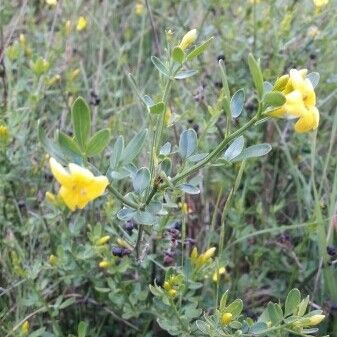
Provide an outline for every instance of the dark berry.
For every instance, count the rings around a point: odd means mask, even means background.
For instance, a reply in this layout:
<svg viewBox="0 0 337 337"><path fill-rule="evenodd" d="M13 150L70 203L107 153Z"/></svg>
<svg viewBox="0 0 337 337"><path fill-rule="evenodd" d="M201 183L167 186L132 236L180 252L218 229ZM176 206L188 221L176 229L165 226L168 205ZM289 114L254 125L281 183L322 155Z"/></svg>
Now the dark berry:
<svg viewBox="0 0 337 337"><path fill-rule="evenodd" d="M124 249L120 247L113 247L112 250L112 254L115 256L122 257L124 252Z"/></svg>
<svg viewBox="0 0 337 337"><path fill-rule="evenodd" d="M336 256L337 254L337 248L335 246L331 245L330 245L328 246L327 247L327 253L331 256Z"/></svg>

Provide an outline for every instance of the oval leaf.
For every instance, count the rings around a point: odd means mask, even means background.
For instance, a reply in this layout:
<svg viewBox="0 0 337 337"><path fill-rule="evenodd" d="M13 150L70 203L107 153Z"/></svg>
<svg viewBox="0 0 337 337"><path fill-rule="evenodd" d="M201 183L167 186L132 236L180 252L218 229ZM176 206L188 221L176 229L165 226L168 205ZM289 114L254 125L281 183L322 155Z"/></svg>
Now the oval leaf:
<svg viewBox="0 0 337 337"><path fill-rule="evenodd" d="M287 316L291 314L296 312L301 300L301 295L299 290L295 288L288 293L285 303L285 316Z"/></svg>
<svg viewBox="0 0 337 337"><path fill-rule="evenodd" d="M78 97L73 104L71 110L72 120L75 138L79 145L82 150L85 150L85 146L87 142L90 133L91 123L90 110L88 105L82 97Z"/></svg>
<svg viewBox="0 0 337 337"><path fill-rule="evenodd" d="M231 98L230 105L231 113L233 118L235 118L239 117L243 110L245 98L244 90L243 89L239 89L238 91L234 93L233 97Z"/></svg>
<svg viewBox="0 0 337 337"><path fill-rule="evenodd" d="M185 79L193 76L199 72L196 70L191 69L189 70L184 70L178 73L174 78L177 79Z"/></svg>
<svg viewBox="0 0 337 337"><path fill-rule="evenodd" d="M170 76L169 72L167 68L164 64L158 57L154 56L152 56L151 59L152 62L159 72L165 76L168 77Z"/></svg>
<svg viewBox="0 0 337 337"><path fill-rule="evenodd" d="M266 93L263 100L266 106L280 107L281 106L286 102L286 98L283 93L276 91L273 91Z"/></svg>
<svg viewBox="0 0 337 337"><path fill-rule="evenodd" d="M237 157L239 155L240 155L243 150L245 142L244 138L242 135L240 136L234 140L225 152L223 156L223 157L226 161L230 161Z"/></svg>
<svg viewBox="0 0 337 337"><path fill-rule="evenodd" d="M308 74L307 77L309 79L312 84L313 88L314 88L318 85L320 80L320 76L318 72L312 72Z"/></svg>
<svg viewBox="0 0 337 337"><path fill-rule="evenodd" d="M110 130L108 129L103 129L94 134L94 135L89 141L86 152L87 156L94 156L99 154L106 148L110 141Z"/></svg>
<svg viewBox="0 0 337 337"><path fill-rule="evenodd" d="M142 193L148 186L150 182L150 173L148 169L144 167L138 170L133 177L133 184L134 190L138 193Z"/></svg>
<svg viewBox="0 0 337 337"><path fill-rule="evenodd" d="M263 156L270 152L272 148L270 144L266 143L262 143L264 144L259 144L251 146L243 150L241 154L232 160L233 161L239 161L257 157Z"/></svg>
<svg viewBox="0 0 337 337"><path fill-rule="evenodd" d="M195 195L200 193L200 189L197 187L190 184L184 183L186 184L181 184L179 187L182 191L188 194L190 194Z"/></svg>
<svg viewBox="0 0 337 337"><path fill-rule="evenodd" d="M261 99L263 95L264 86L263 75L259 64L256 60L252 54L249 54L248 59L248 64L249 68L253 81L258 93L259 98Z"/></svg>
<svg viewBox="0 0 337 337"><path fill-rule="evenodd" d="M179 144L179 152L182 158L187 158L193 154L196 148L197 144L197 135L194 129L188 129L183 132L180 137Z"/></svg>
<svg viewBox="0 0 337 337"><path fill-rule="evenodd" d="M185 53L184 52L181 48L177 46L177 47L174 48L172 52L172 56L173 60L181 64L183 61L185 57Z"/></svg>
<svg viewBox="0 0 337 337"><path fill-rule="evenodd" d="M132 162L133 159L138 155L142 148L144 144L146 137L147 133L147 129L141 131L136 135L134 137L128 144L122 154L121 159L121 160L124 164Z"/></svg>

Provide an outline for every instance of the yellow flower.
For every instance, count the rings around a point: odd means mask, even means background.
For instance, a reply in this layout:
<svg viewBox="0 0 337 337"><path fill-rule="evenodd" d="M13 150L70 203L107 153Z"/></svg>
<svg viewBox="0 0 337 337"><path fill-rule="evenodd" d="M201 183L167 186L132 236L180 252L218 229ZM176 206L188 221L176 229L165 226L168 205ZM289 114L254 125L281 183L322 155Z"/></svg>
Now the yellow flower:
<svg viewBox="0 0 337 337"><path fill-rule="evenodd" d="M192 266L193 264L195 268L199 268L212 261L211 258L213 257L216 250L216 248L214 247L209 248L207 251L199 255L196 247L194 247L191 254L191 260Z"/></svg>
<svg viewBox="0 0 337 337"><path fill-rule="evenodd" d="M80 70L81 69L77 68L73 70L70 75L70 79L73 80L80 74Z"/></svg>
<svg viewBox="0 0 337 337"><path fill-rule="evenodd" d="M223 313L222 318L221 316L221 321L223 325L227 325L228 324L232 321L233 317L232 313L228 313L230 312L226 313Z"/></svg>
<svg viewBox="0 0 337 337"><path fill-rule="evenodd" d="M85 29L87 26L88 22L86 18L82 16L78 19L76 27L77 31L81 31Z"/></svg>
<svg viewBox="0 0 337 337"><path fill-rule="evenodd" d="M62 185L59 191L59 195L70 210L75 211L77 208L82 209L91 201L102 195L109 183L107 177L103 176L99 176L95 177L89 170L73 163L69 163L69 172L53 158L50 158L50 164L51 170L55 178Z"/></svg>
<svg viewBox="0 0 337 337"><path fill-rule="evenodd" d="M56 6L57 4L57 0L45 0L46 3L51 6Z"/></svg>
<svg viewBox="0 0 337 337"><path fill-rule="evenodd" d="M182 50L184 50L191 46L195 41L197 38L197 33L196 29L192 29L194 30L191 30L185 34L180 43L179 46Z"/></svg>
<svg viewBox="0 0 337 337"><path fill-rule="evenodd" d="M107 243L110 239L110 237L111 236L107 235L102 237L98 240L97 241L97 245L103 245Z"/></svg>
<svg viewBox="0 0 337 337"><path fill-rule="evenodd" d="M61 80L61 76L58 74L55 75L47 80L46 83L49 86L51 86L55 84Z"/></svg>
<svg viewBox="0 0 337 337"><path fill-rule="evenodd" d="M329 3L329 0L313 0L315 7L319 9L325 6Z"/></svg>
<svg viewBox="0 0 337 337"><path fill-rule="evenodd" d="M212 278L213 282L218 282L218 277L222 275L226 274L226 270L225 267L220 267L219 269L214 272Z"/></svg>
<svg viewBox="0 0 337 337"><path fill-rule="evenodd" d="M0 142L6 143L8 141L9 137L9 132L7 126L3 124L0 124Z"/></svg>
<svg viewBox="0 0 337 337"><path fill-rule="evenodd" d="M48 260L49 260L50 265L54 266L56 265L58 260L56 256L54 255L50 255Z"/></svg>
<svg viewBox="0 0 337 337"><path fill-rule="evenodd" d="M29 331L30 325L28 321L27 320L22 324L20 329L23 334L27 334Z"/></svg>
<svg viewBox="0 0 337 337"><path fill-rule="evenodd" d="M135 14L139 16L143 14L144 10L144 6L141 2L137 2L135 5Z"/></svg>
<svg viewBox="0 0 337 337"><path fill-rule="evenodd" d="M111 266L111 263L110 262L106 260L102 260L99 264L99 267L105 269Z"/></svg>
<svg viewBox="0 0 337 337"><path fill-rule="evenodd" d="M317 325L323 321L325 317L325 315L319 314L315 315L314 315L309 318L308 326L313 326Z"/></svg>
<svg viewBox="0 0 337 337"><path fill-rule="evenodd" d="M270 116L278 118L298 118L298 119L294 127L295 131L301 133L308 132L317 129L319 122L319 112L315 105L316 105L316 95L312 84L308 78L306 78L307 73L306 69L299 70L291 69L289 76L285 75L278 79L275 84L274 89L282 92L286 98L285 104L281 107L268 113Z"/></svg>

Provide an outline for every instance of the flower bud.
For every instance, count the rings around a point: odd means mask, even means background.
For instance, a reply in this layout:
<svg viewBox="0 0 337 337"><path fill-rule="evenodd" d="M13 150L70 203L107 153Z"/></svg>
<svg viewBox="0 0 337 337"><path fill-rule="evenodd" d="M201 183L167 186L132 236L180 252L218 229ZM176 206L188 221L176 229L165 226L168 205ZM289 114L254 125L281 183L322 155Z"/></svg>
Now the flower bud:
<svg viewBox="0 0 337 337"><path fill-rule="evenodd" d="M168 295L172 298L175 298L177 294L177 291L175 289L171 289L168 291Z"/></svg>
<svg viewBox="0 0 337 337"><path fill-rule="evenodd" d="M52 192L47 191L45 195L46 200L50 203L53 204L56 202L56 198L55 194L51 193Z"/></svg>
<svg viewBox="0 0 337 337"><path fill-rule="evenodd" d="M309 318L308 326L309 324L309 326L313 326L317 325L322 322L325 317L325 315L319 314L315 315L314 315Z"/></svg>
<svg viewBox="0 0 337 337"><path fill-rule="evenodd" d="M228 324L232 321L233 317L232 313L226 312L228 313L224 313L221 318L221 321L223 325L227 325Z"/></svg>
<svg viewBox="0 0 337 337"><path fill-rule="evenodd" d="M110 262L106 260L102 260L99 264L99 267L103 269L105 269L111 266L111 263Z"/></svg>
<svg viewBox="0 0 337 337"><path fill-rule="evenodd" d="M191 30L187 33L184 36L179 45L179 47L183 50L187 49L189 47L194 43L197 38L197 33L196 29L192 29L194 30Z"/></svg>
<svg viewBox="0 0 337 337"><path fill-rule="evenodd" d="M96 244L100 246L100 245L104 245L105 244L110 240L110 236L108 235L102 237L98 240L97 240Z"/></svg>
<svg viewBox="0 0 337 337"><path fill-rule="evenodd" d="M56 256L54 255L50 255L48 260L50 265L55 266L57 264L58 260Z"/></svg>
<svg viewBox="0 0 337 337"><path fill-rule="evenodd" d="M21 333L26 334L29 332L30 325L28 321L26 320L21 326L20 331L21 329Z"/></svg>

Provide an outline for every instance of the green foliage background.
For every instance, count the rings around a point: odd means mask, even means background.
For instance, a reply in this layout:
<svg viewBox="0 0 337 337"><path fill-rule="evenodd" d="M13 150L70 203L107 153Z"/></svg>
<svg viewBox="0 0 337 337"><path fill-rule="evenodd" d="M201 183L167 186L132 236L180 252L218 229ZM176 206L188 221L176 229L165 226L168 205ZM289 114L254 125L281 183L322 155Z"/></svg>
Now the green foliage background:
<svg viewBox="0 0 337 337"><path fill-rule="evenodd" d="M321 119L317 132L301 135L292 133L292 121L269 121L245 135L250 144L268 142L274 148L266 157L247 161L242 180L225 220L225 257L222 262L228 268L228 278L220 284L221 292L229 288L232 298L241 298L245 304L245 315L256 318L269 301L283 300L290 289L297 287L305 294L310 294L313 307L323 309L328 318L321 328L321 333L337 334L336 309L337 301L335 264L325 248L335 245L337 225L336 96L337 1L331 0L327 6L318 11L311 1L236 1L216 0L166 1L152 0L141 2L142 12L137 14L135 1L119 0L59 1L56 8L38 0L2 1L0 5L0 121L9 127L9 142L1 146L0 171L0 336L18 336L20 324L26 319L30 321L31 336L59 336L77 333L79 321L88 322L88 336L166 336L156 321L166 316L164 304L152 301L149 285L156 279L162 283L164 277L163 254L172 245L167 230L176 220L186 224L186 234L202 251L218 242L222 210L240 166L206 168L197 174L203 178L200 195L183 197L193 211L186 216L178 207L155 228L157 243L154 251L144 249L142 264L128 257L116 261L110 272L99 269L98 264L102 258L111 258L110 248L97 248L94 243L103 235L112 235L112 246L119 237L128 237L122 222L115 217L121 205L109 194L72 217L46 201L44 193L54 188L45 153L37 137L37 120L48 130L51 139L56 128L71 134L70 105L79 94L90 102L94 129L110 128L113 141L121 134L129 141L138 131L149 127L151 120L128 81L128 74L132 73L142 93L159 100L162 83L150 59L151 55L162 56L165 52L169 29L178 42L188 29L198 28L198 42L214 36L212 46L195 61L199 74L173 85L169 101L173 124L164 130L166 139L178 145L180 132L192 127L198 132L200 153L212 150L222 137L225 121L221 107L217 102L221 87L218 59L224 59L232 93L241 88L246 92L245 118L256 109L252 84L246 60L249 52L260 58L264 78L272 82L291 68L307 68L320 73L320 83L316 90ZM210 280L204 280L204 288L191 300L204 310L213 306L216 288ZM33 73L32 65L41 56L49 62L49 69L40 76ZM92 161L103 172L111 152L111 145L104 154ZM88 19L88 28L76 32L75 22L81 14ZM138 159L139 166L147 164L149 141ZM130 181L117 182L120 192L129 190ZM51 253L58 256L58 267L53 266L47 261ZM189 248L182 254L178 246L175 261L179 266L181 256L189 253ZM64 27L66 20L72 20L72 31L67 35ZM24 46L17 42L21 33L27 38ZM60 75L60 80L50 84L54 75ZM325 237L318 228L324 228L329 236ZM149 232L148 242L154 239ZM78 68L78 77L72 74ZM137 236L134 230L131 241Z"/></svg>

